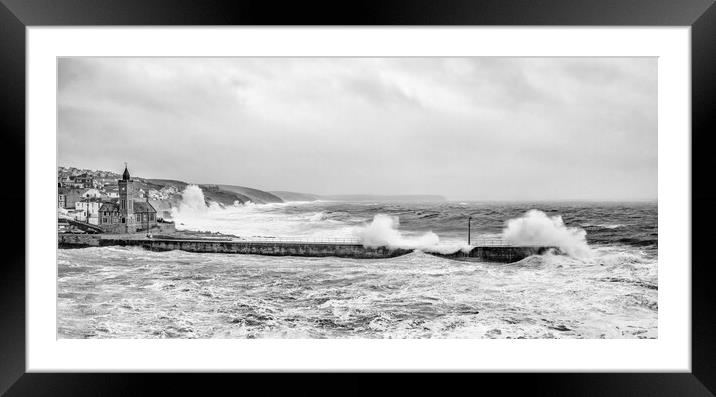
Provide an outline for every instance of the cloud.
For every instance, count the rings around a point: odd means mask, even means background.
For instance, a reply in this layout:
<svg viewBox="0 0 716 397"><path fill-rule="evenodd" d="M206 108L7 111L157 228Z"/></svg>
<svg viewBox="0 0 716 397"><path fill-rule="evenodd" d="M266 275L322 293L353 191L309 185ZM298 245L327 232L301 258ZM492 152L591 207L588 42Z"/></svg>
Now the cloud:
<svg viewBox="0 0 716 397"><path fill-rule="evenodd" d="M210 183L234 183L262 188L326 193L441 194L458 199L655 198L657 185L656 58L61 58L58 63L58 155L60 164L116 170L127 160L140 175Z"/></svg>

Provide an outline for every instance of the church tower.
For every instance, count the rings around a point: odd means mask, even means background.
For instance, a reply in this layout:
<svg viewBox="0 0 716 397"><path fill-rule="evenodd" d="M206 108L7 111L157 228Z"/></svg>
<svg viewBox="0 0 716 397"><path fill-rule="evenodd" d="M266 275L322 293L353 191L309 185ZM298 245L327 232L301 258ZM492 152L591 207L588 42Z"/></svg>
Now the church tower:
<svg viewBox="0 0 716 397"><path fill-rule="evenodd" d="M131 178L125 162L125 169L123 173L122 180L118 180L119 194L119 202L121 222L125 223L130 230L129 226L134 224L134 203L135 189L133 181L132 182Z"/></svg>

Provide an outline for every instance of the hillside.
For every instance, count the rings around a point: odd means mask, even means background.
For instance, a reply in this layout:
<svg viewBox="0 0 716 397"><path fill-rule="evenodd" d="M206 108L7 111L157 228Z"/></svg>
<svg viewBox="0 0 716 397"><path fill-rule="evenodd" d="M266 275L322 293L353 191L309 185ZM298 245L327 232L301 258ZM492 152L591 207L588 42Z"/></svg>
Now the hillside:
<svg viewBox="0 0 716 397"><path fill-rule="evenodd" d="M360 194L334 195L320 195L305 193L301 193L285 191L271 191L269 192L279 197L286 202L297 201L314 201L318 200L341 201L351 201L355 202L368 201L395 202L441 202L446 201L445 197L437 195L382 195Z"/></svg>
<svg viewBox="0 0 716 397"><path fill-rule="evenodd" d="M237 201L242 204L250 201L256 203L282 202L281 199L269 193L254 189L235 186L223 185L200 184L199 186L202 190L207 204L212 201L224 205L232 205ZM168 187L174 187L179 195L186 187L188 183L182 181L159 179L149 179L143 181L148 188L158 190ZM140 186L142 185L142 179L135 179Z"/></svg>
<svg viewBox="0 0 716 397"><path fill-rule="evenodd" d="M299 201L312 201L321 200L320 196L312 194L302 193L283 191L270 191L269 193L277 196L286 202Z"/></svg>
<svg viewBox="0 0 716 397"><path fill-rule="evenodd" d="M182 191L188 184L188 183L181 181L176 180L160 179L146 179L134 177L134 181L139 183L142 184L142 183L152 187L153 188L158 190L164 187L169 186L173 186Z"/></svg>
<svg viewBox="0 0 716 397"><path fill-rule="evenodd" d="M242 204L250 201L255 202L255 200L248 196L224 189L223 189L216 185L197 185L202 189L206 202L214 201L224 205L232 205L237 201Z"/></svg>
<svg viewBox="0 0 716 397"><path fill-rule="evenodd" d="M259 190L241 186L231 185L215 185L221 190L229 192L246 197L251 201L258 204L271 203L280 203L285 202L281 198L271 193Z"/></svg>

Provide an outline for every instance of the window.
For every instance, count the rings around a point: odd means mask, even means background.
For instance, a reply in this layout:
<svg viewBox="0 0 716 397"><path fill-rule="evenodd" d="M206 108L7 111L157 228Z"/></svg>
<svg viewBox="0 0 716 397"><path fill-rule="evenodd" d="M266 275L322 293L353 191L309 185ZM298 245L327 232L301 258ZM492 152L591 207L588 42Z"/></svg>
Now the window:
<svg viewBox="0 0 716 397"><path fill-rule="evenodd" d="M102 223L107 223L107 218L105 217L102 218Z"/></svg>

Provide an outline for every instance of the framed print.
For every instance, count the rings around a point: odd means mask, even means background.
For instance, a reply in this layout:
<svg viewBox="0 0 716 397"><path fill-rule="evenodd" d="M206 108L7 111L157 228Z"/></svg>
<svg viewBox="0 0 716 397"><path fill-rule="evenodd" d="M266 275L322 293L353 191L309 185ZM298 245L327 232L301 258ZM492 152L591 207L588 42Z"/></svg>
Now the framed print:
<svg viewBox="0 0 716 397"><path fill-rule="evenodd" d="M126 393L148 377L111 372L471 372L494 384L521 377L555 394L587 394L596 387L605 394L712 395L716 387L711 336L714 307L706 249L710 233L697 227L711 204L709 143L716 9L707 1L685 5L634 1L608 7L570 2L520 4L455 2L451 7L389 1L346 14L316 5L276 9L253 2L196 7L185 4L3 1L3 124L9 149L5 169L25 168L25 189L7 182L25 201L24 224L17 210L7 211L7 249L14 248L3 270L1 389L10 395ZM7 194L7 208L19 200Z"/></svg>

